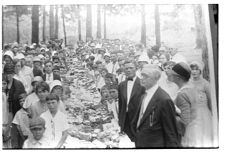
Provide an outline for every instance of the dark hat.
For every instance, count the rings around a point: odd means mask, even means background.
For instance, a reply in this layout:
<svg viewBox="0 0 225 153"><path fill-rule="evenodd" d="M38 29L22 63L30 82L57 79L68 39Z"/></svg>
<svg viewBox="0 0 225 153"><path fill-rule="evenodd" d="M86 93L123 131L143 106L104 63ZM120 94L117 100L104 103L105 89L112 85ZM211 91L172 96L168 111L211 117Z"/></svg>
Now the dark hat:
<svg viewBox="0 0 225 153"><path fill-rule="evenodd" d="M184 78L187 82L190 78L191 71L189 67L186 63L182 62L178 63L177 64L173 66L172 70L172 74L182 76L180 77Z"/></svg>
<svg viewBox="0 0 225 153"><path fill-rule="evenodd" d="M40 128L45 127L45 120L43 118L39 117L36 118L31 120L30 121L29 125L30 129Z"/></svg>
<svg viewBox="0 0 225 153"><path fill-rule="evenodd" d="M4 67L4 73L7 74L11 74L15 73L15 65L13 64L6 64Z"/></svg>

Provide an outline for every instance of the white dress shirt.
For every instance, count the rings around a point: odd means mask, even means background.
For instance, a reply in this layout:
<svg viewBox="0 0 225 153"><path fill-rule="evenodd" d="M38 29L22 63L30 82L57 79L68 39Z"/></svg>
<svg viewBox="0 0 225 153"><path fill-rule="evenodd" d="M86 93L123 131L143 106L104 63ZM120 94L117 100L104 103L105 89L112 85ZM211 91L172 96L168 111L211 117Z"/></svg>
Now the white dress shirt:
<svg viewBox="0 0 225 153"><path fill-rule="evenodd" d="M129 80L127 83L127 112L128 110L128 106L130 99L130 98L132 91L133 87L137 77L135 76L133 79L133 81Z"/></svg>
<svg viewBox="0 0 225 153"><path fill-rule="evenodd" d="M142 103L143 106L144 104L143 109L143 113L144 113L150 101L155 93L159 86L158 84L155 84L153 87L147 90L146 91L147 94Z"/></svg>
<svg viewBox="0 0 225 153"><path fill-rule="evenodd" d="M46 83L48 83L50 85L53 80L53 73L47 74L46 72Z"/></svg>

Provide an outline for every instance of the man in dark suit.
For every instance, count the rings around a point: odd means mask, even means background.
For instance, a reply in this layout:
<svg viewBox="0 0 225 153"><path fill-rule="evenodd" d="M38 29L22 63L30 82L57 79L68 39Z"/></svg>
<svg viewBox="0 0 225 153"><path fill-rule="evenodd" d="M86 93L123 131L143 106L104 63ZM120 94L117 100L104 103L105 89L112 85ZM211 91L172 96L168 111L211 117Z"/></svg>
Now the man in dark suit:
<svg viewBox="0 0 225 153"><path fill-rule="evenodd" d="M144 92L145 88L140 85L140 80L136 75L136 67L134 62L127 60L129 61L125 61L124 66L125 64L125 72L127 79L119 84L119 124L122 132L125 132L131 140L132 141L134 142L134 133L132 133L131 128L131 122L133 119L139 105L140 100L139 99Z"/></svg>
<svg viewBox="0 0 225 153"><path fill-rule="evenodd" d="M50 61L46 61L45 64L45 71L46 73L42 76L43 80L47 82L49 85L53 80L57 80L61 81L61 79L59 75L55 74L54 74L52 70L53 70L53 63Z"/></svg>
<svg viewBox="0 0 225 153"><path fill-rule="evenodd" d="M158 83L157 83L161 75L161 71L160 71L159 67L150 65L145 65L141 72L141 85L145 87L146 91L141 97L140 101L140 105L138 106L138 110L132 122L132 130L135 135L135 146L138 148L162 148L167 147L172 148L180 146L178 140L178 132L176 124L175 112L175 108L173 103L171 99L167 93L163 89L159 87Z"/></svg>
<svg viewBox="0 0 225 153"><path fill-rule="evenodd" d="M40 58L41 57L35 56L33 60L33 75L34 77L38 76L42 76L43 75L42 68L42 63Z"/></svg>

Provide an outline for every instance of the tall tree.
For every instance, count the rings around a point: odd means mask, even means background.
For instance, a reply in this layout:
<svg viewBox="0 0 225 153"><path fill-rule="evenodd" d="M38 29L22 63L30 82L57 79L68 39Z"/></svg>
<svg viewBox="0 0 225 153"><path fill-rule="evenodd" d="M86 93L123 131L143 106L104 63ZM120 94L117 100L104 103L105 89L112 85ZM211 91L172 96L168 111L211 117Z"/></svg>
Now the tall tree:
<svg viewBox="0 0 225 153"><path fill-rule="evenodd" d="M141 12L141 24L142 22L141 27L141 42L145 47L146 45L146 30L145 15L145 5L141 5L141 9L142 7Z"/></svg>
<svg viewBox="0 0 225 153"><path fill-rule="evenodd" d="M201 5L197 4L199 5L193 5L194 16L195 20L196 37L196 49L201 49L202 51L202 59L204 63L205 66L203 72L203 77L208 80L209 80L209 74L208 57L208 50L206 37L205 33L206 33L204 21L204 14L203 14Z"/></svg>
<svg viewBox="0 0 225 153"><path fill-rule="evenodd" d="M63 24L64 40L65 44L66 47L67 45L67 40L66 33L65 20L64 8L62 4L61 6L61 12Z"/></svg>
<svg viewBox="0 0 225 153"><path fill-rule="evenodd" d="M12 16L16 16L16 18L17 36L15 37L17 42L19 43L20 41L20 33L19 28L20 30L19 23L21 19L20 18L22 15L29 14L29 6L27 5L8 5L3 7L3 11L2 11L4 16L2 16L2 20L5 17ZM3 24L5 23L3 22L2 22Z"/></svg>
<svg viewBox="0 0 225 153"><path fill-rule="evenodd" d="M78 13L78 38L80 42L82 38L81 31L81 23L80 10L80 5L77 5Z"/></svg>
<svg viewBox="0 0 225 153"><path fill-rule="evenodd" d="M34 43L38 44L39 42L39 5L33 5L32 8L32 43Z"/></svg>
<svg viewBox="0 0 225 153"><path fill-rule="evenodd" d="M104 39L106 39L106 31L107 33L106 26L106 4L104 7Z"/></svg>
<svg viewBox="0 0 225 153"><path fill-rule="evenodd" d="M2 49L4 49L4 6L2 6Z"/></svg>
<svg viewBox="0 0 225 153"><path fill-rule="evenodd" d="M97 10L97 38L99 38L100 40L101 36L101 5L98 5Z"/></svg>
<svg viewBox="0 0 225 153"><path fill-rule="evenodd" d="M161 44L161 40L160 29L160 18L158 5L155 5L155 30L156 42L157 48L160 48Z"/></svg>
<svg viewBox="0 0 225 153"><path fill-rule="evenodd" d="M43 36L42 34L43 38L42 39L44 43L46 40L45 32L46 28L45 30L46 24L46 16L45 5L43 5Z"/></svg>
<svg viewBox="0 0 225 153"><path fill-rule="evenodd" d="M16 25L17 29L17 42L20 43L20 33L19 28L20 30L19 25L19 20L20 14L19 9L20 9L18 5L14 7L16 7L16 23L17 27Z"/></svg>
<svg viewBox="0 0 225 153"><path fill-rule="evenodd" d="M92 40L92 8L90 4L88 5L87 6L87 11L86 26L86 41L90 40L91 38Z"/></svg>
<svg viewBox="0 0 225 153"><path fill-rule="evenodd" d="M58 7L59 6L55 5L56 10L55 17L55 39L58 39Z"/></svg>
<svg viewBox="0 0 225 153"><path fill-rule="evenodd" d="M50 40L53 40L54 38L54 6L52 5L50 5L50 10L49 23L50 29L49 27L50 31L49 29L50 35Z"/></svg>

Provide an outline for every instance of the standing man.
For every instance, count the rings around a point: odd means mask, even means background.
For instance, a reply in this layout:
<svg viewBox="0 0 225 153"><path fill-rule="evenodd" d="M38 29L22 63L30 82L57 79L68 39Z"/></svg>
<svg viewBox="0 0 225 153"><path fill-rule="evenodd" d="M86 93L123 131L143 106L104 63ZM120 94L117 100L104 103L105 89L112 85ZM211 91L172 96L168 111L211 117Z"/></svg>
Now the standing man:
<svg viewBox="0 0 225 153"><path fill-rule="evenodd" d="M136 75L136 67L134 61L128 60L129 61L125 61L124 66L125 64L125 72L127 79L119 84L119 124L121 128L121 131L125 132L131 140L132 141L134 141L134 133L132 133L131 128L131 122L133 119L138 107L139 103L139 99L144 92L146 90L140 84L140 80Z"/></svg>
<svg viewBox="0 0 225 153"><path fill-rule="evenodd" d="M178 132L176 124L175 112L175 108L173 103L170 97L163 89L159 87L158 83L157 83L161 76L161 72L157 66L149 65L144 65L141 74L141 85L145 87L146 91L141 97L139 106L133 121L132 122L132 130L135 134L135 146L138 148L158 148L171 147L169 148L179 147L178 136Z"/></svg>

